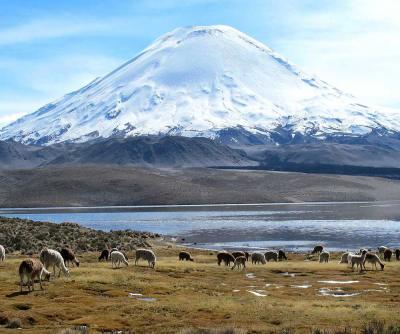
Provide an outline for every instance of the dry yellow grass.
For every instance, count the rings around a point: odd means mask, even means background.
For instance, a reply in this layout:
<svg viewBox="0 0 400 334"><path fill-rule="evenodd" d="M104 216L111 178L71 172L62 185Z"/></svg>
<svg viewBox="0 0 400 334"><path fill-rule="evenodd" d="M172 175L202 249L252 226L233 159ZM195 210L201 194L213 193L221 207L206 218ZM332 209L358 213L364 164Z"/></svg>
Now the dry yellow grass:
<svg viewBox="0 0 400 334"><path fill-rule="evenodd" d="M377 319L392 323L400 323L400 262L388 263L384 271L353 272L343 264L338 264L337 258L328 264L304 261L304 255L289 254L289 261L255 266L249 264L246 271L233 271L224 266L217 267L215 254L205 251L191 251L195 258L195 262L179 262L176 257L180 249L158 246L155 250L159 256L155 271L147 267L144 262L135 267L130 256L130 266L112 270L110 262L97 262L98 254L88 253L80 256L81 268L71 268L71 276L53 279L44 285L44 291L37 290L29 294L19 294L17 270L22 257L15 255L8 256L6 262L0 263L0 315L10 318L21 318L24 327L23 331L7 329L7 332L50 333L76 325L88 324L93 332L106 329L123 330L131 329L136 333L175 333L184 328L197 327L215 328L232 326L246 329L252 333L277 332L284 328L295 328L297 332L309 333L311 328L326 328L352 326L357 329L368 320ZM331 288L340 287L346 292L361 292L360 295L349 297L319 296L319 288ZM317 282L324 280L355 280L360 282L351 284L333 284ZM129 297L129 293L140 293L154 301L148 301ZM266 297L256 296L249 292L257 290ZM312 285L308 288L293 287L294 285ZM254 273L253 278L246 277L246 273ZM293 277L284 273L296 273ZM383 283L388 285L378 285L374 283Z"/></svg>

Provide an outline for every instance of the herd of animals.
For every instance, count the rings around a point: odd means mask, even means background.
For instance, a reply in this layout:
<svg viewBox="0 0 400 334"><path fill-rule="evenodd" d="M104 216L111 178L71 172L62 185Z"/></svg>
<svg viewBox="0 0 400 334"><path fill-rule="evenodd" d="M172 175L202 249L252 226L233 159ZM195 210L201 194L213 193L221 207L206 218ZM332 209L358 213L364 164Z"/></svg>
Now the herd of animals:
<svg viewBox="0 0 400 334"><path fill-rule="evenodd" d="M45 248L40 252L39 259L31 258L23 260L19 267L20 286L21 292L25 281L29 291L34 290L34 280L38 279L41 290L42 288L42 279L50 280L51 272L47 270L53 267L53 275L56 276L56 266L58 270L58 278L62 271L66 276L70 276L68 266L74 265L78 267L80 263L72 250L64 247L60 252L56 250ZM233 265L231 269L242 269L246 268L246 263L251 259L252 265L265 264L270 261L279 261L288 260L286 253L282 250L271 250L264 253L258 252L251 253L239 251L232 252L222 251L217 253L217 265L223 263L227 266ZM393 250L381 245L378 249L378 254L370 252L365 249L361 249L356 253L346 252L341 255L341 259L339 263L349 264L353 271L355 266L361 271L366 269L365 265L368 261L377 271L377 263L383 271L384 269L384 264L378 255L383 255L384 261L390 261L394 253L396 261L400 261L400 249ZM112 267L120 267L122 263L128 267L128 258L126 253L115 248L110 249L112 250L104 249L97 260L102 261L106 261L111 260ZM152 250L146 249L137 249L135 252L135 266L141 258L148 262L149 267L154 268L156 263L156 255ZM310 252L319 256L319 263L325 263L330 261L330 253L324 249L323 245L318 245ZM195 261L190 253L185 251L181 251L178 256L179 261ZM0 261L4 261L6 253L4 247L0 244Z"/></svg>

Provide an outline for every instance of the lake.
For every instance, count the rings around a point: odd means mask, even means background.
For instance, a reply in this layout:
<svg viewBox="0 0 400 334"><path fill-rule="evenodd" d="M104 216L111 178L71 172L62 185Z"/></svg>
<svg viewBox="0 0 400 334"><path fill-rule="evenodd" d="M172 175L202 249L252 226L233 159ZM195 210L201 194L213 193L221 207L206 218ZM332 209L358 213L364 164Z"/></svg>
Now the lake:
<svg viewBox="0 0 400 334"><path fill-rule="evenodd" d="M75 222L87 227L108 231L109 230L128 229L153 232L175 237L184 244L195 247L211 249L256 249L281 248L288 250L307 251L317 243L322 243L330 250L351 250L363 247L374 248L381 245L392 247L400 247L400 201L385 202L307 203L293 204L281 203L273 204L227 205L159 206L119 207L51 208L29 209L20 208L12 209L0 209L0 215L10 217L20 217L37 221L64 222Z"/></svg>

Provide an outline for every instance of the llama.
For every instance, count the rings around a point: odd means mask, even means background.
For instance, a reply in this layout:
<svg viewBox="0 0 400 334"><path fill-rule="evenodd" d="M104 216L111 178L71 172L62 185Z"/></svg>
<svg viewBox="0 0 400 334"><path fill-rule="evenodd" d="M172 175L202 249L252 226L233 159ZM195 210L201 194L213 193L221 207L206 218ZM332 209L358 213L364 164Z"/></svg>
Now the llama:
<svg viewBox="0 0 400 334"><path fill-rule="evenodd" d="M185 251L181 251L179 254L179 261L184 261L182 260L191 261L193 262L194 260L191 256L191 254L190 253Z"/></svg>
<svg viewBox="0 0 400 334"><path fill-rule="evenodd" d="M5 249L1 244L0 247L0 261L4 261L5 259L5 253L6 255L5 250Z"/></svg>
<svg viewBox="0 0 400 334"><path fill-rule="evenodd" d="M264 254L265 256L265 258L268 263L271 260L275 261L276 263L278 260L279 255L277 251L268 251Z"/></svg>
<svg viewBox="0 0 400 334"><path fill-rule="evenodd" d="M80 263L73 252L73 251L68 248L62 248L60 253L64 260L65 265L67 266L71 263L77 265L75 266L79 267Z"/></svg>
<svg viewBox="0 0 400 334"><path fill-rule="evenodd" d="M328 263L330 258L330 253L326 251L322 251L319 256L319 262L322 263Z"/></svg>
<svg viewBox="0 0 400 334"><path fill-rule="evenodd" d="M108 249L104 249L101 253L98 259L98 261L99 261L103 260L108 261L110 252L109 251Z"/></svg>
<svg viewBox="0 0 400 334"><path fill-rule="evenodd" d="M395 249L395 256L397 261L399 261L400 259L400 249Z"/></svg>
<svg viewBox="0 0 400 334"><path fill-rule="evenodd" d="M365 262L371 263L371 265L375 266L375 270L377 270L377 263L379 263L382 271L384 270L384 265L381 261L378 255L376 254L371 253L367 253L365 258L364 265L365 268Z"/></svg>
<svg viewBox="0 0 400 334"><path fill-rule="evenodd" d="M247 261L245 256L237 256L239 257L235 258L234 264L231 270L233 270L237 267L238 269L242 269L240 268L243 267L242 270L246 268L246 261Z"/></svg>
<svg viewBox="0 0 400 334"><path fill-rule="evenodd" d="M283 250L279 250L278 253L278 257L279 261L288 260L288 259L285 252Z"/></svg>
<svg viewBox="0 0 400 334"><path fill-rule="evenodd" d="M266 262L265 255L261 253L257 252L251 254L252 264L256 264L260 263L262 264L266 264Z"/></svg>
<svg viewBox="0 0 400 334"><path fill-rule="evenodd" d="M55 272L55 268L56 266L59 270L58 278L59 277L61 276L61 270L66 276L70 276L69 271L66 267L64 263L64 260L62 256L58 251L46 248L41 251L40 256L40 260L44 265L47 270L50 266L53 266L53 273L55 277L56 270Z"/></svg>
<svg viewBox="0 0 400 334"><path fill-rule="evenodd" d="M20 285L20 291L22 292L25 276L27 280L28 291L34 291L34 279L38 276L40 287L43 290L42 284L42 280L43 274L45 279L49 281L51 273L45 269L43 265L39 260L35 259L27 259L22 261L19 267Z"/></svg>
<svg viewBox="0 0 400 334"><path fill-rule="evenodd" d="M386 261L390 262L391 260L392 254L393 254L392 250L388 249L387 248L384 252L384 261Z"/></svg>
<svg viewBox="0 0 400 334"><path fill-rule="evenodd" d="M365 262L367 251L365 250L363 250L361 254L362 255L354 255L352 254L349 259L349 263L351 263L351 267L353 271L356 264L358 269L358 266L360 266L360 272L367 269L365 267Z"/></svg>
<svg viewBox="0 0 400 334"><path fill-rule="evenodd" d="M123 253L119 251L113 251L111 254L111 257L112 267L114 267L114 264L116 268L119 268L121 263L124 263L127 267L128 265L128 263Z"/></svg>
<svg viewBox="0 0 400 334"><path fill-rule="evenodd" d="M348 257L349 257L349 253L347 251L345 254L344 252L341 256L341 261L340 259L339 264L345 263L346 264L350 263L349 262Z"/></svg>
<svg viewBox="0 0 400 334"><path fill-rule="evenodd" d="M137 265L137 263L139 260L140 259L147 260L148 262L149 267L150 267L154 268L156 263L156 256L152 250L144 249L137 249L136 252L135 265Z"/></svg>
<svg viewBox="0 0 400 334"><path fill-rule="evenodd" d="M322 245L319 245L315 246L311 253L312 254L318 254L322 252L324 248Z"/></svg>
<svg viewBox="0 0 400 334"><path fill-rule="evenodd" d="M382 246L378 247L378 252L381 254L383 254L386 249L389 249L385 246Z"/></svg>
<svg viewBox="0 0 400 334"><path fill-rule="evenodd" d="M245 253L241 251L236 251L231 253L232 255L235 259L240 256L244 256L245 258Z"/></svg>
<svg viewBox="0 0 400 334"><path fill-rule="evenodd" d="M217 258L218 264L219 266L223 261L226 266L230 266L231 261L233 264L235 261L235 259L233 255L227 252L220 252L217 254Z"/></svg>

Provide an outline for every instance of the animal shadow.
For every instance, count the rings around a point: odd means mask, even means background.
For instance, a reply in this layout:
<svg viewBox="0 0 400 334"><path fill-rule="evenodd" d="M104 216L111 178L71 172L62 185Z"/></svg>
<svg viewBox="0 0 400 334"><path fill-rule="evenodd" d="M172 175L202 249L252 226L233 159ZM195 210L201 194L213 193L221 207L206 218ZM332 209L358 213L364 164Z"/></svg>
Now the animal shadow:
<svg viewBox="0 0 400 334"><path fill-rule="evenodd" d="M19 291L11 293L5 296L8 298L13 298L20 295L27 295L31 292L29 291Z"/></svg>

